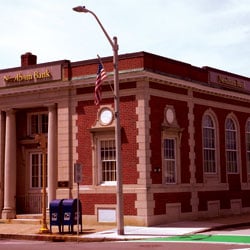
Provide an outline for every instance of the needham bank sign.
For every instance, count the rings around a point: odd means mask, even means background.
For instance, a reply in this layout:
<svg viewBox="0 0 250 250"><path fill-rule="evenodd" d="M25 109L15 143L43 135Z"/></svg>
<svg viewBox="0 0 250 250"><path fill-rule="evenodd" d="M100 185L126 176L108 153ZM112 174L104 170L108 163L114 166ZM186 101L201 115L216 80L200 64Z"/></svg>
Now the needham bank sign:
<svg viewBox="0 0 250 250"><path fill-rule="evenodd" d="M248 78L240 76L239 77L235 76L231 76L217 71L212 71L210 67L209 74L209 82L213 85L221 86L228 89L235 90L242 92L250 92L250 82Z"/></svg>
<svg viewBox="0 0 250 250"><path fill-rule="evenodd" d="M34 71L34 73L28 74L17 73L17 74L13 76L11 75L5 75L4 77L4 81L7 83L24 82L29 81L46 80L46 79L50 80L52 78L52 74L51 73L47 68L44 72Z"/></svg>
<svg viewBox="0 0 250 250"><path fill-rule="evenodd" d="M50 66L33 69L29 69L20 71L19 70L10 72L0 73L0 87L8 87L27 84L40 83L51 81L57 81L62 79L62 68L61 64L57 65L50 65Z"/></svg>

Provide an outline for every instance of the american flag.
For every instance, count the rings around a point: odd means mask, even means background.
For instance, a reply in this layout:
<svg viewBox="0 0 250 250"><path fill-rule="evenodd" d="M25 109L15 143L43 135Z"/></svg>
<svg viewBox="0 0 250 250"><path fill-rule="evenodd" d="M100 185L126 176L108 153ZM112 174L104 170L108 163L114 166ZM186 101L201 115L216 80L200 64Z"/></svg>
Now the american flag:
<svg viewBox="0 0 250 250"><path fill-rule="evenodd" d="M97 73L95 85L95 104L98 105L99 105L99 104L101 100L101 86L103 81L107 76L102 63L100 62L102 61L99 61Z"/></svg>

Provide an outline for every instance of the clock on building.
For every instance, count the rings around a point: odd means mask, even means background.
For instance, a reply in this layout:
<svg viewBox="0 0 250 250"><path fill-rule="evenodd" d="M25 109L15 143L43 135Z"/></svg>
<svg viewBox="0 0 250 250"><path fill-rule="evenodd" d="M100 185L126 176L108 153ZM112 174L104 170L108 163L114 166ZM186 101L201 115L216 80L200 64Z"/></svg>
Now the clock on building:
<svg viewBox="0 0 250 250"><path fill-rule="evenodd" d="M112 122L113 118L113 114L111 110L107 108L103 108L100 113L100 121L102 125L108 125Z"/></svg>

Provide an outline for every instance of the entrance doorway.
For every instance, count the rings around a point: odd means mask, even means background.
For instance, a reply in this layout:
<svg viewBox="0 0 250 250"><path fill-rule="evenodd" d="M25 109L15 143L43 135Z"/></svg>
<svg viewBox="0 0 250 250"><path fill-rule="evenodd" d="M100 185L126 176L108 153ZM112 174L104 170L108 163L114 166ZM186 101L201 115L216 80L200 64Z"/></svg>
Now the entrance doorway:
<svg viewBox="0 0 250 250"><path fill-rule="evenodd" d="M28 152L28 158L29 158L27 162L27 174L28 178L26 178L27 182L27 184L23 186L25 190L24 192L20 192L22 193L17 196L17 213L26 214L41 214L42 212L42 187L43 173L42 152L38 151ZM47 186L47 153L46 155L45 167L46 169L46 188Z"/></svg>

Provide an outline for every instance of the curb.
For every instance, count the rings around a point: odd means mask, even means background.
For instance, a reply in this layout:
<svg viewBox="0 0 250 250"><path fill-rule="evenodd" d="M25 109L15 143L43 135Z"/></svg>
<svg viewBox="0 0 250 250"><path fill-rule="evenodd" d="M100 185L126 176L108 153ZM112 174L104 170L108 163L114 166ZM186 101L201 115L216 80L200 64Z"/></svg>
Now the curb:
<svg viewBox="0 0 250 250"><path fill-rule="evenodd" d="M225 224L211 227L211 228L198 231L195 233L203 233L216 230L223 230L229 228L234 228L241 227L250 226L250 222L241 222L241 223Z"/></svg>
<svg viewBox="0 0 250 250"><path fill-rule="evenodd" d="M25 235L27 234L15 234L5 233L7 234L2 233L1 235L0 233L0 239L22 240L40 241L61 242L95 242L116 241L123 241L142 240L146 238L142 236L138 238L138 234L135 238L131 235L130 234L128 239L126 236L122 237L108 237L104 236L98 237L89 237L86 233L85 237L84 233L77 236L78 235L63 234L55 233L57 234L50 233L52 234L43 234L37 233L31 234ZM235 228L239 227L250 226L250 222L246 222L237 223L229 224L225 224L211 227L211 228L206 229L198 231L192 234L206 233L207 232L215 230L223 230L229 228ZM152 235L152 237L162 237L162 235ZM187 233L183 235L189 235L192 233ZM147 239L148 237L150 235L147 235Z"/></svg>
<svg viewBox="0 0 250 250"><path fill-rule="evenodd" d="M41 241L60 242L95 242L114 241L126 241L129 239L125 238L116 238L110 237L112 238L106 237L91 237L73 236L65 235L67 236L61 235L51 235L31 234L27 235L19 234L0 234L0 239L22 240ZM130 239L128 240L132 240L134 239ZM143 239L143 238L144 237L140 238ZM139 239L137 238L136 238L137 240Z"/></svg>

